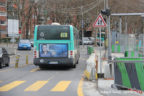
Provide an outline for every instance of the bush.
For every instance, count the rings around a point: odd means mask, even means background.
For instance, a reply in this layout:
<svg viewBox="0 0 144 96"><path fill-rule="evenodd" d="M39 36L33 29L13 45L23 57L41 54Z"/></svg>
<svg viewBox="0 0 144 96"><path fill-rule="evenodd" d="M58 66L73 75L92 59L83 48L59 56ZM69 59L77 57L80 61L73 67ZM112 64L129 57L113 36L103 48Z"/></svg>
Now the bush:
<svg viewBox="0 0 144 96"><path fill-rule="evenodd" d="M10 42L11 38L9 37L5 38L1 38L0 40L0 43L12 43ZM15 38L16 42L16 44L19 40L19 38Z"/></svg>

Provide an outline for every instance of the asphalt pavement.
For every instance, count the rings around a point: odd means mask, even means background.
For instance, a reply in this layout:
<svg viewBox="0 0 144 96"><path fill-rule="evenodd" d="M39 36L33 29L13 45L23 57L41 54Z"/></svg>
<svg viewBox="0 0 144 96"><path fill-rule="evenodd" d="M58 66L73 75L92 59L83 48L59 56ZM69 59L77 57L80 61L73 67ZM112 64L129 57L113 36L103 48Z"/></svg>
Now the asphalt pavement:
<svg viewBox="0 0 144 96"><path fill-rule="evenodd" d="M11 56L11 60L10 65L11 66L0 69L0 96L82 96L81 93L83 93L82 86L80 86L81 83L79 82L82 82L83 73L85 68L85 61L87 57L87 52L86 54L85 50L81 50L81 57L79 63L76 68L71 68L63 66L50 66L49 68L41 69L37 66L33 65L33 57L32 59L33 54L32 50L30 51L24 51L26 50L18 51L17 49L16 54L16 55L20 55L19 64L18 68L15 68L15 60L16 60L15 56ZM26 55L27 55L30 57L28 58L29 64L26 64Z"/></svg>
<svg viewBox="0 0 144 96"><path fill-rule="evenodd" d="M25 50L19 51L14 49L16 53L16 55L12 56L11 55L11 60L10 65L11 66L0 69L0 96L144 96L144 95L133 91L127 91L119 90L112 88L111 87L111 86L114 82L114 80L109 80L99 79L98 82L98 89L97 86L96 81L90 81L86 79L85 78L83 74L84 71L86 67L86 61L88 57L87 52L87 46L81 46L81 55L79 63L76 68L70 68L63 66L62 67L58 66L52 66L48 68L42 69L41 69L33 64L33 50L29 51ZM20 55L19 64L18 68L15 68L16 56L17 55ZM26 57L28 54L28 64L26 64ZM97 52L99 52L98 49Z"/></svg>

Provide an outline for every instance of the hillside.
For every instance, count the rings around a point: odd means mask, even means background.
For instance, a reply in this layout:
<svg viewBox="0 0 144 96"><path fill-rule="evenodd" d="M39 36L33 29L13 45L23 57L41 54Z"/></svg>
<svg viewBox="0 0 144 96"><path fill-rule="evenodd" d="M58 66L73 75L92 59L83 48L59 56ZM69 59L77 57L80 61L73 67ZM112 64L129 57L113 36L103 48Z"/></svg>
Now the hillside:
<svg viewBox="0 0 144 96"><path fill-rule="evenodd" d="M144 0L109 0L110 2L109 1L111 11L113 12L111 13L144 13ZM125 27L124 26L125 19L128 23L128 32L131 33L142 33L143 23L142 25L142 20L141 16L126 16L128 17L123 17L123 31ZM116 21L114 20L118 21L118 18L111 17L113 18L113 21Z"/></svg>

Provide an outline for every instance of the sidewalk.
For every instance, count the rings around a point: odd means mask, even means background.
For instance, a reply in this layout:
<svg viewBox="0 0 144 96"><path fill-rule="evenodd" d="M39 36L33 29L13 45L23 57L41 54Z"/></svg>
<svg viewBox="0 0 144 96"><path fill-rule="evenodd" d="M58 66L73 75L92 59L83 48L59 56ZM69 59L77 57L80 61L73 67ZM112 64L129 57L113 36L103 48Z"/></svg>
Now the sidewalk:
<svg viewBox="0 0 144 96"><path fill-rule="evenodd" d="M85 95L83 96L144 96L144 94L141 94L133 91L123 90L119 90L112 88L111 87L113 83L114 85L114 80L108 80L102 79L98 79L98 87L97 89L96 81L88 81L86 78L84 81L83 87L84 93ZM103 59L101 63L102 63L102 72L104 72L104 65L109 63L107 61ZM112 54L112 57L123 57L123 54L119 53L117 53L119 54L116 53ZM99 49L97 48L95 48L95 51L96 55L100 56L99 55ZM104 49L103 47L101 52L102 54L101 56L103 57L105 52ZM99 68L100 70L100 67Z"/></svg>
<svg viewBox="0 0 144 96"><path fill-rule="evenodd" d="M28 61L29 64L33 64L33 51L31 50L32 51L23 50L19 50L21 51L17 50L18 45L17 44L7 43L9 44L5 43L0 43L0 47L2 47L7 48L5 49L9 52L7 53L10 54L10 67L15 67L16 61L16 56L20 55L18 56L20 56L19 59L19 64L18 62L20 68L21 67L26 66L26 55L28 55L28 59L29 63Z"/></svg>

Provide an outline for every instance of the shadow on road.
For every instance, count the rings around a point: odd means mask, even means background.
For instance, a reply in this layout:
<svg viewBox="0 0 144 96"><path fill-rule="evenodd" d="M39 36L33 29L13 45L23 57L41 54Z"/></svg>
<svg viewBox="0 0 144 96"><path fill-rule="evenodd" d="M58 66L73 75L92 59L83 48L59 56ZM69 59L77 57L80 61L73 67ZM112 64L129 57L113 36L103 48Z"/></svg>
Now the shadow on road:
<svg viewBox="0 0 144 96"><path fill-rule="evenodd" d="M41 66L39 71L47 71L45 70L50 71L58 71L56 70L61 71L65 71L72 70L72 68L68 66L62 66L54 65L50 65L48 66Z"/></svg>

